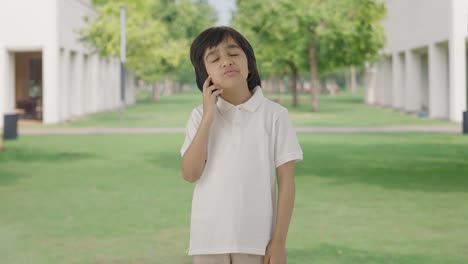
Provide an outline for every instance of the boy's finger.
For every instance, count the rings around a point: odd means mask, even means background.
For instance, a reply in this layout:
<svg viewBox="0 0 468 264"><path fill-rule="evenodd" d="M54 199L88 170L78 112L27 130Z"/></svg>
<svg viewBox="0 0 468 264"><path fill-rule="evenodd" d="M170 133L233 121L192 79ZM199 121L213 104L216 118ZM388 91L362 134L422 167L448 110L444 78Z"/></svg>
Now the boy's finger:
<svg viewBox="0 0 468 264"><path fill-rule="evenodd" d="M215 102L216 98L222 91L223 90L218 90L214 91L211 95L210 100L211 102Z"/></svg>
<svg viewBox="0 0 468 264"><path fill-rule="evenodd" d="M221 94L223 90L221 89L219 89L215 91L211 94L215 97L220 94Z"/></svg>
<svg viewBox="0 0 468 264"><path fill-rule="evenodd" d="M209 87L209 84L211 80L211 76L208 76L203 85L203 91L207 90L205 89Z"/></svg>

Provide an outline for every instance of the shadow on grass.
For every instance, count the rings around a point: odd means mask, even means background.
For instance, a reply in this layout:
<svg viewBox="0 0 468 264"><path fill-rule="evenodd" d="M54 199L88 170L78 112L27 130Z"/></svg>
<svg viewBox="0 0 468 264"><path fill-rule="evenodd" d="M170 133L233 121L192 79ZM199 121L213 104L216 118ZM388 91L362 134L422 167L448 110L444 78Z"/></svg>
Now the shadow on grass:
<svg viewBox="0 0 468 264"><path fill-rule="evenodd" d="M460 262L435 259L425 256L414 255L394 254L375 251L370 251L358 250L346 247L327 244L321 244L320 246L309 249L288 249L288 263L294 264L311 263L315 263L319 264L323 263L338 264L391 264L397 263L414 264L418 264L422 263L429 264L436 264L443 263L447 264L452 263L462 263Z"/></svg>
<svg viewBox="0 0 468 264"><path fill-rule="evenodd" d="M6 150L0 156L0 164L10 162L71 162L86 159L94 158L97 155L90 153L74 152L70 151L52 152L36 149L31 149L10 147Z"/></svg>
<svg viewBox="0 0 468 264"><path fill-rule="evenodd" d="M26 175L15 172L12 170L16 167L23 166L24 163L34 163L38 162L43 163L48 162L52 163L59 162L73 162L81 160L94 158L96 155L89 153L71 152L67 151L57 152L50 152L38 149L21 147L10 145L0 154L0 185L5 185L13 183L20 178L28 177L34 172L32 171Z"/></svg>
<svg viewBox="0 0 468 264"><path fill-rule="evenodd" d="M276 102L280 104L289 108L291 112L314 113L324 114L333 113L343 113L350 110L355 109L356 105L366 107L362 98L358 96L352 96L346 95L342 96L320 96L320 112L311 112L311 99L303 97L298 98L298 106L293 108L292 102L292 98L282 98L280 101L278 97L272 97L271 99ZM330 107L331 104L334 107Z"/></svg>
<svg viewBox="0 0 468 264"><path fill-rule="evenodd" d="M439 148L432 144L408 144L368 144L349 147L343 144L302 144L305 160L296 164L296 177L303 177L315 176L329 178L333 185L361 183L375 185L390 189L415 190L427 192L468 192L468 151L464 146L447 144Z"/></svg>
<svg viewBox="0 0 468 264"><path fill-rule="evenodd" d="M14 171L10 169L4 168L0 168L0 186L12 184L21 178L30 177L27 175L19 174L19 173Z"/></svg>

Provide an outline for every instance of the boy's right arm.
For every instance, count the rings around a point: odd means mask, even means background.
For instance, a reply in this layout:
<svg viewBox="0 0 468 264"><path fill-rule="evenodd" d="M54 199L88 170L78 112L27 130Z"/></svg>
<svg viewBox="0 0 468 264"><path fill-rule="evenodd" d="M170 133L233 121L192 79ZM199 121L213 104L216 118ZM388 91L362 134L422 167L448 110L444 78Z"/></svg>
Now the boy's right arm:
<svg viewBox="0 0 468 264"><path fill-rule="evenodd" d="M214 119L216 108L216 96L222 93L222 89L220 89L214 85L210 85L211 77L208 77L203 86L203 116L197 131L190 145L185 152L182 158L181 163L183 178L192 183L198 180L202 175L207 159L207 150L210 127Z"/></svg>
<svg viewBox="0 0 468 264"><path fill-rule="evenodd" d="M182 173L185 180L192 183L198 180L204 170L207 158L207 147L208 143L209 131L211 124L203 119L202 120L199 127L197 132L194 137L193 140L183 156L181 162Z"/></svg>

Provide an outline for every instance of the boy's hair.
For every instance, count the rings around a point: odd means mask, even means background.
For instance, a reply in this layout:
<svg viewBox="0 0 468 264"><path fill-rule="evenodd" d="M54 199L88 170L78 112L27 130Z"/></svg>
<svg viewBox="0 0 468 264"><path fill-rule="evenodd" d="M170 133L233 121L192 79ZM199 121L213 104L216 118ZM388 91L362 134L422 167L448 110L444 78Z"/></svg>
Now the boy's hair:
<svg viewBox="0 0 468 264"><path fill-rule="evenodd" d="M216 46L229 37L232 37L235 42L239 45L246 55L249 73L247 79L247 85L250 91L251 91L257 86L261 84L261 80L257 69L256 60L253 49L247 39L234 29L226 26L222 26L218 27L211 27L200 33L193 41L190 48L190 58L195 70L196 82L199 90L203 92L203 84L208 76L203 58L205 51Z"/></svg>

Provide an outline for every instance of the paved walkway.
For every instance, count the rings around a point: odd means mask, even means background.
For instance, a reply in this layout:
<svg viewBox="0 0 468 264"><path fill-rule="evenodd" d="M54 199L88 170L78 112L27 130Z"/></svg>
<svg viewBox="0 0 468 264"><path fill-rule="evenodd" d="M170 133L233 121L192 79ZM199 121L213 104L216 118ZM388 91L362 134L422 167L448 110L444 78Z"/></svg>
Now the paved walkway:
<svg viewBox="0 0 468 264"><path fill-rule="evenodd" d="M404 132L442 133L459 134L462 132L461 125L460 127L454 126L388 126L384 127L297 127L296 129L297 133L381 133ZM19 135L33 135L56 134L74 135L85 134L148 134L171 133L185 133L185 128L120 128L116 127L102 128L98 127L76 128L23 128L19 127Z"/></svg>

